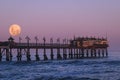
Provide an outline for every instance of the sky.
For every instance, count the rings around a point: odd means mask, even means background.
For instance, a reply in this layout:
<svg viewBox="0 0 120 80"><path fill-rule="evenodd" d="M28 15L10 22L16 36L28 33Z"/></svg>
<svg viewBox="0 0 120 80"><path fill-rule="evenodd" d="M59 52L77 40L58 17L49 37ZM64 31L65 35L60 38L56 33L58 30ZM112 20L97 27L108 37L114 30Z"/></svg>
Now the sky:
<svg viewBox="0 0 120 80"><path fill-rule="evenodd" d="M21 26L22 31L20 35L14 37L16 42L18 41L18 37L21 36L23 41L25 41L25 37L28 36L30 37L33 42L34 40L34 36L38 36L41 42L42 42L42 38L45 36L48 40L51 36L52 37L56 40L56 38L73 38L74 34L76 37L81 36L88 36L105 37L107 36L109 42L110 48L108 49L113 50L119 50L120 52L120 0L33 0L0 0L0 41L2 41L7 40L10 35L8 30L9 30L10 25L15 24L17 24Z"/></svg>

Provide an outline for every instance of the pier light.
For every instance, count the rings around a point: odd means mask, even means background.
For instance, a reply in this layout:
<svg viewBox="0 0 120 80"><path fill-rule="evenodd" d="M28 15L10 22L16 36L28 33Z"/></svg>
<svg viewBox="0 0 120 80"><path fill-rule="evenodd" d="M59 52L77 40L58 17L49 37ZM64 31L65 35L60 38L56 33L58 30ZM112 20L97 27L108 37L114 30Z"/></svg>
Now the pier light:
<svg viewBox="0 0 120 80"><path fill-rule="evenodd" d="M57 43L61 44L60 43L60 38L57 38Z"/></svg>
<svg viewBox="0 0 120 80"><path fill-rule="evenodd" d="M25 38L27 41L31 40L27 35Z"/></svg>
<svg viewBox="0 0 120 80"><path fill-rule="evenodd" d="M53 43L53 38L50 38L50 43Z"/></svg>
<svg viewBox="0 0 120 80"><path fill-rule="evenodd" d="M63 44L65 44L65 39L63 39Z"/></svg>
<svg viewBox="0 0 120 80"><path fill-rule="evenodd" d="M22 38L20 36L19 39L19 43L21 43Z"/></svg>
<svg viewBox="0 0 120 80"><path fill-rule="evenodd" d="M67 45L69 42L68 38L66 41Z"/></svg>
<svg viewBox="0 0 120 80"><path fill-rule="evenodd" d="M10 46L13 45L14 39L11 37L8 38L9 44Z"/></svg>
<svg viewBox="0 0 120 80"><path fill-rule="evenodd" d="M44 43L46 40L44 36L43 39Z"/></svg>
<svg viewBox="0 0 120 80"><path fill-rule="evenodd" d="M35 36L35 40L38 41L39 40L37 36Z"/></svg>
<svg viewBox="0 0 120 80"><path fill-rule="evenodd" d="M31 39L27 36L25 38L27 41L29 47L29 42Z"/></svg>
<svg viewBox="0 0 120 80"><path fill-rule="evenodd" d="M67 44L67 39L65 37L65 44Z"/></svg>
<svg viewBox="0 0 120 80"><path fill-rule="evenodd" d="M37 36L36 35L34 39L36 40L36 44L38 40L39 40Z"/></svg>
<svg viewBox="0 0 120 80"><path fill-rule="evenodd" d="M37 41L39 40L37 36L36 35L34 39L36 40L36 47L37 45Z"/></svg>
<svg viewBox="0 0 120 80"><path fill-rule="evenodd" d="M74 35L73 37L75 41L76 37L76 36Z"/></svg>
<svg viewBox="0 0 120 80"><path fill-rule="evenodd" d="M15 40L11 37L9 37L8 40L9 42L13 42Z"/></svg>
<svg viewBox="0 0 120 80"><path fill-rule="evenodd" d="M43 37L44 44L45 46L46 39L47 38Z"/></svg>

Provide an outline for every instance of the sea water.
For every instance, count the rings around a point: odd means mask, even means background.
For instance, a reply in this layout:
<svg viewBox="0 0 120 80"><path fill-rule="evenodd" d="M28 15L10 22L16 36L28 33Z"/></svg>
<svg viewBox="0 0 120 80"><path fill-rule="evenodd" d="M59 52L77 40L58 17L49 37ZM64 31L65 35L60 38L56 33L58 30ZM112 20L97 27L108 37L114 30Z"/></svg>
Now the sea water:
<svg viewBox="0 0 120 80"><path fill-rule="evenodd" d="M19 62L15 61L16 57L13 58L15 59L11 62L8 62L4 61L0 62L0 80L120 80L120 52L109 52L109 56L108 58L90 59L81 59L63 60L57 60L39 61L32 61L28 62L25 60L26 58L27 57L23 56L24 60L21 62ZM34 59L34 58L35 57L31 58Z"/></svg>

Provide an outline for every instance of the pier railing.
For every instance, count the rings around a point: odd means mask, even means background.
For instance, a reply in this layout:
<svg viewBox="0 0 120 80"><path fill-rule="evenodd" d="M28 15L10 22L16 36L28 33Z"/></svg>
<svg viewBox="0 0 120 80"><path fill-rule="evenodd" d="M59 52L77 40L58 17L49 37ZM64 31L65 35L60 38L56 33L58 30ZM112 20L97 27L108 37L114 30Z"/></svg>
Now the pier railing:
<svg viewBox="0 0 120 80"><path fill-rule="evenodd" d="M17 43L13 46L11 47L14 48L28 48L26 47L33 48L104 48L108 47L108 44L97 45L82 47L84 46L79 47L70 45L71 44L64 44L52 43L54 44L48 43L44 43L46 44L40 43L35 44L37 43L29 43L29 46L28 43Z"/></svg>
<svg viewBox="0 0 120 80"><path fill-rule="evenodd" d="M42 44L44 43L36 43L38 44L34 43L29 43L29 46L28 43L16 43L16 45L11 47L14 48L28 48L26 47L35 48L67 48L71 46L68 44L63 44L53 43L55 44L48 43Z"/></svg>

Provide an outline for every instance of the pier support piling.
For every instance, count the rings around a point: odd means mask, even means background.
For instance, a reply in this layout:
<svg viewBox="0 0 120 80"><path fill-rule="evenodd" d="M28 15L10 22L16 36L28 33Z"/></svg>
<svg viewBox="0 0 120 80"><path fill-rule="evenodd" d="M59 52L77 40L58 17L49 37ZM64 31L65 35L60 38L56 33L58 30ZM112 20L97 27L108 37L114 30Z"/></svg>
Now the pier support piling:
<svg viewBox="0 0 120 80"><path fill-rule="evenodd" d="M12 61L12 49L10 47L10 61Z"/></svg>
<svg viewBox="0 0 120 80"><path fill-rule="evenodd" d="M91 49L91 57L93 57L93 49Z"/></svg>
<svg viewBox="0 0 120 80"><path fill-rule="evenodd" d="M82 55L81 53L81 58L84 58L84 49L83 48L81 49Z"/></svg>
<svg viewBox="0 0 120 80"><path fill-rule="evenodd" d="M94 49L94 56L96 59L96 49Z"/></svg>
<svg viewBox="0 0 120 80"><path fill-rule="evenodd" d="M7 61L11 60L9 59L10 57L9 53L9 49L6 48L6 61Z"/></svg>
<svg viewBox="0 0 120 80"><path fill-rule="evenodd" d="M23 50L21 49L17 49L17 61L21 61L22 55L21 51Z"/></svg>
<svg viewBox="0 0 120 80"><path fill-rule="evenodd" d="M69 59L71 59L72 53L71 54L71 49L69 47Z"/></svg>
<svg viewBox="0 0 120 80"><path fill-rule="evenodd" d="M89 55L89 51L90 50L86 49L86 56L88 59Z"/></svg>
<svg viewBox="0 0 120 80"><path fill-rule="evenodd" d="M71 47L71 59L73 59L73 49Z"/></svg>
<svg viewBox="0 0 120 80"><path fill-rule="evenodd" d="M53 48L51 48L51 52L50 57L51 55L51 60L54 60Z"/></svg>
<svg viewBox="0 0 120 80"><path fill-rule="evenodd" d="M101 57L101 54L100 56L101 52L101 49L98 49L98 57Z"/></svg>
<svg viewBox="0 0 120 80"><path fill-rule="evenodd" d="M67 59L67 54L66 49L63 49L63 59Z"/></svg>
<svg viewBox="0 0 120 80"><path fill-rule="evenodd" d="M36 56L36 61L40 61L40 59L38 53L38 48L36 48L36 53L35 58Z"/></svg>
<svg viewBox="0 0 120 80"><path fill-rule="evenodd" d="M82 57L81 56L81 49L79 48L78 58Z"/></svg>
<svg viewBox="0 0 120 80"><path fill-rule="evenodd" d="M102 52L102 57L106 56L103 54L105 54L104 49L103 47Z"/></svg>
<svg viewBox="0 0 120 80"><path fill-rule="evenodd" d="M76 57L76 49L74 47L74 60Z"/></svg>
<svg viewBox="0 0 120 80"><path fill-rule="evenodd" d="M30 49L27 49L27 55L26 53L27 61L31 61L31 60L30 56L31 57L30 53Z"/></svg>
<svg viewBox="0 0 120 80"><path fill-rule="evenodd" d="M106 57L108 57L108 51L106 47L105 51L106 49Z"/></svg>
<svg viewBox="0 0 120 80"><path fill-rule="evenodd" d="M0 47L0 61L2 61L2 51Z"/></svg>
<svg viewBox="0 0 120 80"><path fill-rule="evenodd" d="M46 49L44 47L44 53L43 57L44 55L44 60L48 60L48 58L46 54Z"/></svg>
<svg viewBox="0 0 120 80"><path fill-rule="evenodd" d="M57 59L59 60L63 59L62 58L60 54L60 49L58 47L57 52Z"/></svg>

